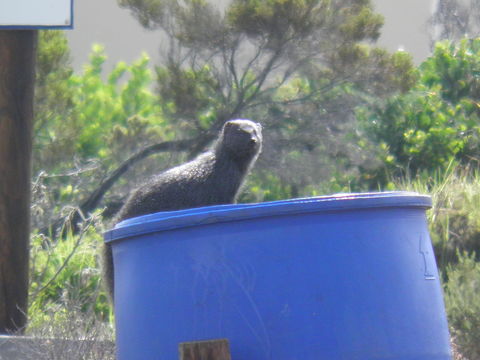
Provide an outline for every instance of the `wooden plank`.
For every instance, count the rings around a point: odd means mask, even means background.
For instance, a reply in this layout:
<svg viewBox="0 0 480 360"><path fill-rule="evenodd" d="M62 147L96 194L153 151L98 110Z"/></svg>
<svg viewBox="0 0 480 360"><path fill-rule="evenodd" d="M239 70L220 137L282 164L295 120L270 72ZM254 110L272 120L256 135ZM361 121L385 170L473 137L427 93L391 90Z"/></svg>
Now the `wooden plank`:
<svg viewBox="0 0 480 360"><path fill-rule="evenodd" d="M231 360L229 345L228 339L216 339L212 340L179 343L179 360Z"/></svg>
<svg viewBox="0 0 480 360"><path fill-rule="evenodd" d="M24 328L26 321L28 282L28 275L30 204L30 187L34 85L37 30L16 31L0 30L0 199L0 333L15 332Z"/></svg>

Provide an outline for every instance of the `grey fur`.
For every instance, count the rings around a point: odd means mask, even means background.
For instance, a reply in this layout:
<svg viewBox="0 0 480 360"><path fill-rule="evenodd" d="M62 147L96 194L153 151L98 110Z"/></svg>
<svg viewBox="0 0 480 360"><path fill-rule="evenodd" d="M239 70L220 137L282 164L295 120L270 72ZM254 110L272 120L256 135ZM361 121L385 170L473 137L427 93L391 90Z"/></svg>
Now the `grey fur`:
<svg viewBox="0 0 480 360"><path fill-rule="evenodd" d="M191 161L161 173L133 192L119 212L116 222L129 218L162 211L170 211L211 205L235 203L244 179L255 162L261 150L262 144L261 125L248 120L233 120L225 123L216 142L211 149ZM103 248L104 282L113 300L114 272L111 246L105 244Z"/></svg>

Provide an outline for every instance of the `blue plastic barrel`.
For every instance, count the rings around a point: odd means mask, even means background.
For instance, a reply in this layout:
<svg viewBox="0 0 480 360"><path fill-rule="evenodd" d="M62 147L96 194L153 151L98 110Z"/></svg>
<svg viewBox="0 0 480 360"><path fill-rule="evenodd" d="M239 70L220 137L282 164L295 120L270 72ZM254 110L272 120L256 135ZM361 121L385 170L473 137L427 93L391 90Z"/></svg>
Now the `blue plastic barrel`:
<svg viewBox="0 0 480 360"><path fill-rule="evenodd" d="M229 338L232 360L371 360L375 359L404 360L450 360L449 334L437 269L428 231L425 212L431 205L430 197L406 192L349 194L253 204L224 205L153 214L124 221L105 234L105 239L112 244L115 269L115 302L118 360L147 359L171 360L178 359L178 343L223 338Z"/></svg>

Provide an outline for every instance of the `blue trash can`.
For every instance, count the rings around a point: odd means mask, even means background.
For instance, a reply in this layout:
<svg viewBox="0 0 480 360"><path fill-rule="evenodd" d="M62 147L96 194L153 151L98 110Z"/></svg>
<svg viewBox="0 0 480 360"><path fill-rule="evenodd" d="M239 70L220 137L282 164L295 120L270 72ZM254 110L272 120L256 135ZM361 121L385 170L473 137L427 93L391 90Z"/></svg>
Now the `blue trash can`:
<svg viewBox="0 0 480 360"><path fill-rule="evenodd" d="M450 360L449 334L437 269L427 226L425 212L431 205L430 197L406 192L348 194L253 204L224 205L153 214L125 220L105 234L105 240L112 245L115 268L115 302L118 360L149 359L170 360L178 358L178 343L221 338L229 338L232 360L371 360L375 359L404 360Z"/></svg>

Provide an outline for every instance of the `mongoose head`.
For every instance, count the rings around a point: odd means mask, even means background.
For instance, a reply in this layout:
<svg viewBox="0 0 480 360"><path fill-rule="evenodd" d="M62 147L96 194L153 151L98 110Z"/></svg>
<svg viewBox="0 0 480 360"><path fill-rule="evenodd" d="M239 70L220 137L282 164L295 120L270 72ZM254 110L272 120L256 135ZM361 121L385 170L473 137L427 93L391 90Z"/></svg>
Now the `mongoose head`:
<svg viewBox="0 0 480 360"><path fill-rule="evenodd" d="M220 138L221 148L225 151L229 153L229 155L235 158L253 158L258 155L261 150L262 144L262 129L261 125L252 121L243 119L239 119L237 120L230 120L224 124Z"/></svg>

